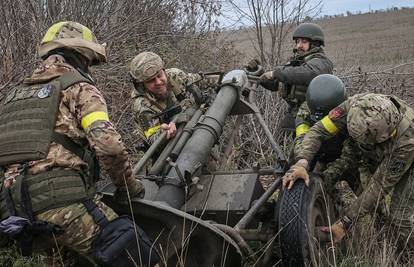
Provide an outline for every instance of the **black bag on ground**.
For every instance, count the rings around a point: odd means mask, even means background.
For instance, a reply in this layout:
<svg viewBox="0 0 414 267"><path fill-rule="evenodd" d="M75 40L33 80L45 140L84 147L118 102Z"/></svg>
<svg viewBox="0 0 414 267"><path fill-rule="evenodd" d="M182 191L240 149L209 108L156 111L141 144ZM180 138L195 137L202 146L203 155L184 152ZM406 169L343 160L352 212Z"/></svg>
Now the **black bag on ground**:
<svg viewBox="0 0 414 267"><path fill-rule="evenodd" d="M102 266L113 266L120 267L139 266L148 267L153 266L161 260L155 247L152 246L152 243L144 231L134 224L130 217L126 216L120 216L107 224L102 228L100 233L93 243L93 253L97 263Z"/></svg>

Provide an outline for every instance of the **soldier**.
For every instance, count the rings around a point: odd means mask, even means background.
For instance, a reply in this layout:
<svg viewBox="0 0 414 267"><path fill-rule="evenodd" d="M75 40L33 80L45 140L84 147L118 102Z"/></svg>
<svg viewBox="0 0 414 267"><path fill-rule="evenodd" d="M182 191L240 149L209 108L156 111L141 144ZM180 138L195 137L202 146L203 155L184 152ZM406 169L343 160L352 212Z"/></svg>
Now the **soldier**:
<svg viewBox="0 0 414 267"><path fill-rule="evenodd" d="M307 169L323 141L342 133L347 133L356 143L362 152L362 158L366 155L376 162L376 168L373 172L368 185L358 197L345 210L344 215L330 227L334 238L334 242L340 241L358 219L373 211L380 200L387 194L393 191L390 208L391 214L389 226L400 233L395 233L402 248L407 247L412 250L414 246L414 237L412 233L414 225L414 212L413 208L414 200L414 167L413 163L414 153L414 110L403 101L394 96L369 93L365 94L355 95L332 110L320 121L315 124L306 135L297 156L298 161L292 167L283 178L283 185L289 188L299 178L304 179L306 184L310 183ZM327 227L321 230L330 231Z"/></svg>
<svg viewBox="0 0 414 267"><path fill-rule="evenodd" d="M32 238L34 238L34 248L41 249L40 253L46 254L46 265L64 264L58 259L67 260L60 250L62 248L74 251L92 261L107 266L134 266L131 259L142 263L141 266L152 266L158 257L149 257L148 240L139 228L141 249L127 247L137 247L136 238L135 226L128 217L119 216L110 208L100 201L96 191L95 184L99 178L99 164L109 175L116 186L115 198L119 200L125 200L129 197L142 197L145 192L141 182L134 177L125 146L114 126L109 119L106 103L89 73L90 66L106 62L105 46L99 44L90 29L76 22L64 21L55 24L48 29L41 42L39 49L39 54L43 61L23 83L9 92L1 104L0 119L0 165L2 169L1 215L0 230L17 238L24 256L31 255ZM117 241L128 240L125 242L115 242L114 237L119 237ZM126 256L126 248L131 257Z"/></svg>
<svg viewBox="0 0 414 267"><path fill-rule="evenodd" d="M176 132L176 126L174 122L162 123L157 115L185 100L186 88L189 85L202 80L202 76L198 74L191 74L175 68L165 69L163 60L156 54L152 52L142 52L133 59L130 65L130 74L135 88L132 91L134 119L136 124L137 134L150 146L163 130L167 133L167 139L172 138Z"/></svg>
<svg viewBox="0 0 414 267"><path fill-rule="evenodd" d="M320 173L324 181L325 188L330 195L334 197L337 202L341 207L345 206L356 197L353 191L357 191L360 184L359 174L357 170L359 159L358 155L355 151L354 142L344 133L340 133L332 138L323 142L319 150L310 164L309 170ZM309 85L306 95L306 100L300 107L296 117L296 136L294 142L294 155L296 156L300 151L303 140L305 135L314 124L328 114L329 111L347 99L346 89L342 81L336 76L329 74L321 74L314 78ZM344 179L346 182L337 183ZM295 163L298 159L293 157ZM350 185L353 190L348 186Z"/></svg>
<svg viewBox="0 0 414 267"><path fill-rule="evenodd" d="M278 66L272 71L266 72L260 76L262 83L266 83L270 81L278 81L283 83L283 87L279 92L282 98L286 100L289 105L289 112L282 121L281 126L288 129L294 129L294 121L299 107L305 100L306 91L309 84L313 78L320 74L331 74L333 70L333 64L326 56L322 47L325 43L324 33L318 25L311 23L301 23L295 30L293 34L293 39L295 43L294 55L286 65Z"/></svg>
<svg viewBox="0 0 414 267"><path fill-rule="evenodd" d="M294 147L295 156L300 149L301 144L305 135L314 124L328 114L329 111L347 99L345 87L341 80L335 76L330 74L322 74L314 78L309 85L306 95L306 100L300 107L295 120L296 128L296 135ZM318 153L318 157L314 159L314 163L318 162L326 164L333 161L340 156L343 141L346 137L341 135L336 138L325 145L323 145Z"/></svg>

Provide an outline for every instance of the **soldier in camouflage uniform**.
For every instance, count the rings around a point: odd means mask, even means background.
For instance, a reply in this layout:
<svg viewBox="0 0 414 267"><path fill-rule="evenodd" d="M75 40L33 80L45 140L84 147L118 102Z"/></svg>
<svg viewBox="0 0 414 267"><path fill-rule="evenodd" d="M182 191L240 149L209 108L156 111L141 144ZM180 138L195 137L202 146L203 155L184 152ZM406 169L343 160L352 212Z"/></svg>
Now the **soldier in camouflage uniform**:
<svg viewBox="0 0 414 267"><path fill-rule="evenodd" d="M167 134L167 139L172 138L176 132L176 124L173 122L161 122L157 115L172 107L179 105L188 107L193 104L186 96L187 92L186 90L187 86L202 81L203 77L199 74L186 73L179 69L175 68L165 69L163 60L157 54L150 52L142 52L133 59L130 65L130 75L134 84L134 88L132 91L134 119L136 127L136 133L140 138L143 144L143 150L152 144L164 130ZM141 157L145 151L141 151Z"/></svg>
<svg viewBox="0 0 414 267"><path fill-rule="evenodd" d="M314 78L309 85L306 95L306 100L300 107L295 120L296 128L296 135L294 147L295 155L297 154L300 149L301 144L305 135L314 124L328 114L329 111L347 99L345 87L341 80L335 76L330 74L321 74ZM344 136L338 136L335 140L330 142L322 147L318 153L318 157L313 160L322 162L326 164L333 161L340 156L341 152L342 144L344 140Z"/></svg>
<svg viewBox="0 0 414 267"><path fill-rule="evenodd" d="M293 34L293 39L296 44L293 57L284 65L276 67L273 71L266 72L259 77L263 83L276 80L284 85L279 91L280 96L287 101L290 107L289 113L285 117L281 123L283 128L294 129L294 121L299 107L305 100L306 91L309 84L313 78L320 74L332 74L333 68L333 64L325 54L322 47L325 43L324 34L322 30L318 25L311 23L301 23L295 30ZM273 89L277 90L278 88Z"/></svg>
<svg viewBox="0 0 414 267"><path fill-rule="evenodd" d="M95 184L98 178L96 171L92 166L94 159L86 157L88 151L95 152L100 165L109 175L117 189L115 194L120 200L129 197L142 197L144 189L140 181L134 177L125 146L114 126L109 119L106 101L89 74L89 67L106 61L105 47L99 44L93 34L87 27L75 22L66 21L54 24L46 33L39 46L39 54L43 60L30 77L26 78L23 85L11 91L3 100L0 118L0 164L3 170L2 183L1 219L5 219L7 215L14 214L59 227L64 232L54 235L42 236L34 240L34 248L47 255L46 264L61 265L60 248L69 249L93 261L92 244L100 232L100 228L83 203L87 200L92 200L109 222L118 217L114 211L99 200L96 194ZM55 113L47 113L55 107L48 104L43 111L41 101L53 98L56 94L56 104ZM44 129L50 124L50 133ZM60 93L52 92L60 87ZM28 189L23 193L19 187ZM9 204L14 202L14 211ZM32 146L35 155L30 154ZM11 200L4 196L11 194ZM30 198L28 203L23 198ZM43 145L45 154L41 153Z"/></svg>
<svg viewBox="0 0 414 267"><path fill-rule="evenodd" d="M414 153L414 110L403 101L394 96L369 93L365 94L355 95L337 107L330 111L328 115L314 125L306 135L297 156L298 160L283 179L283 184L289 188L300 177L308 183L307 169L323 141L342 133L347 133L355 142L362 153L362 157L370 160L370 166L377 166L372 170L372 175L367 186L354 202L344 210L345 215L330 227L336 243L340 241L358 219L373 211L383 197L393 191L391 200L389 226L396 231L393 235L399 239L398 244L403 248L408 247L411 252L414 247L414 167L413 163ZM326 226L323 231L330 231Z"/></svg>
<svg viewBox="0 0 414 267"><path fill-rule="evenodd" d="M356 190L359 185L359 178L356 172L358 160L352 151L352 141L344 134L338 134L338 135L324 142L312 161L309 169L315 172L319 172L324 179L325 187L328 192L343 206L349 203L349 199L354 199L355 195L349 187L347 182ZM295 163L298 159L296 157L300 150L305 135L314 124L328 114L329 111L347 99L345 87L341 80L335 76L330 74L321 74L314 78L309 85L306 95L306 100L300 107L296 117L296 136L294 142L294 153L293 159ZM337 182L344 179L348 181L343 183L337 184Z"/></svg>

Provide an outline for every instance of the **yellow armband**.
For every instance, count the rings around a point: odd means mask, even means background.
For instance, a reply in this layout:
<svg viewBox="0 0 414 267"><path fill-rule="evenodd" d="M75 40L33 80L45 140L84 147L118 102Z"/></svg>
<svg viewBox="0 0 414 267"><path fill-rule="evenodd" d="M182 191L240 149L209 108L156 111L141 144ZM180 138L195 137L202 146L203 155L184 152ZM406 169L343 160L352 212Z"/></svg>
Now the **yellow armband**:
<svg viewBox="0 0 414 267"><path fill-rule="evenodd" d="M332 121L328 115L321 120L321 122L324 127L331 135L335 135L338 131L338 129L334 123Z"/></svg>
<svg viewBox="0 0 414 267"><path fill-rule="evenodd" d="M310 127L309 125L305 124L301 124L296 127L296 136L298 137L305 134L309 131Z"/></svg>
<svg viewBox="0 0 414 267"><path fill-rule="evenodd" d="M92 112L83 117L81 121L81 125L84 130L85 130L93 123L97 121L109 121L109 118L107 113L102 111L95 111L97 112Z"/></svg>
<svg viewBox="0 0 414 267"><path fill-rule="evenodd" d="M155 134L160 128L160 125L158 125L153 127L152 127L148 129L144 132L145 137L148 138Z"/></svg>

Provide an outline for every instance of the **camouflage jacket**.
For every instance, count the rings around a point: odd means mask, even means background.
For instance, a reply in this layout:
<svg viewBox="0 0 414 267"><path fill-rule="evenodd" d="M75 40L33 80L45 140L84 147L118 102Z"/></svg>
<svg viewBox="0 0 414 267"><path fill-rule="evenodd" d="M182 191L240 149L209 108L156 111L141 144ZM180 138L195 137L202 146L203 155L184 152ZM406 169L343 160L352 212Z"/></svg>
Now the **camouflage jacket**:
<svg viewBox="0 0 414 267"><path fill-rule="evenodd" d="M284 84L284 86L280 91L281 96L291 105L298 106L305 101L305 98L307 87L313 78L321 74L332 74L333 68L333 64L329 58L325 54L322 48L316 47L302 55L297 55L291 58L289 62L284 65L276 67L273 72L273 77Z"/></svg>
<svg viewBox="0 0 414 267"><path fill-rule="evenodd" d="M88 83L78 83L62 91L61 100L59 106L55 128L55 132L68 136L75 142L83 146L89 145L95 151L101 166L110 176L114 184L121 190L125 190L125 186L130 186L134 181L131 167L126 149L119 135L111 122L107 119L87 120L86 124L84 118L96 112L108 114L106 103L100 91L94 86ZM69 168L77 170L84 170L88 165L77 156L62 146L62 145L52 142L46 159L29 162L28 174L38 174L56 168ZM67 64L62 56L56 55L52 55L45 60L41 64L25 82L30 84L43 83L60 76L67 71L76 71L73 67ZM20 173L19 168L20 164L12 164L5 169L5 178L16 177Z"/></svg>
<svg viewBox="0 0 414 267"><path fill-rule="evenodd" d="M398 103L398 109L403 118L396 127L394 135L384 142L370 146L360 144L356 144L364 159L370 161L370 166L376 166L375 170L373 170L369 185L353 203L346 209L345 214L352 219L356 219L358 216L363 216L375 208L378 199L389 193L405 174L412 165L414 156L414 113L413 109L400 99L392 96L385 96L393 99L393 102ZM371 94L363 94L353 96L334 109L330 111L329 115L316 123L309 131L306 135L296 158L311 161L319 149L323 141L343 132L347 133L347 115L350 108L354 101L362 97L368 101Z"/></svg>
<svg viewBox="0 0 414 267"><path fill-rule="evenodd" d="M153 143L156 140L160 133L159 129L160 123L159 117L154 117L167 109L181 103L177 100L177 96L185 94L187 85L200 81L203 78L198 74L187 73L175 68L170 69L166 69L167 81L167 85L168 97L163 101L157 100L152 94L147 91L140 93L134 88L131 93L131 96L133 100L133 109L136 131L135 133L144 141L149 145ZM188 99L184 99L182 105L191 105L190 100Z"/></svg>

